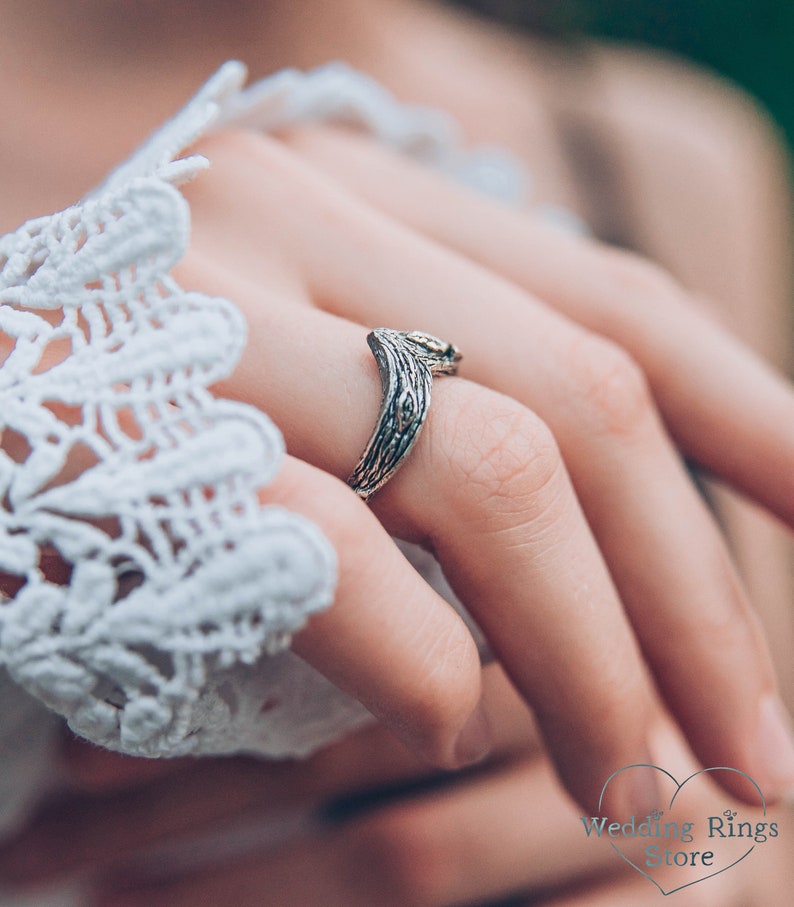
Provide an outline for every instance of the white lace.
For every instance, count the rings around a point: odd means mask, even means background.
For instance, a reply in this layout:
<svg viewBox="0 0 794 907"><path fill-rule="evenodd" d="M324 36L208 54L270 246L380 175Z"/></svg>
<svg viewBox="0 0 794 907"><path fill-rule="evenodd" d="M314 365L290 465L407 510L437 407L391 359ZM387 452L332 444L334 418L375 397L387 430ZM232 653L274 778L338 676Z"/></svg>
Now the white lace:
<svg viewBox="0 0 794 907"><path fill-rule="evenodd" d="M283 456L282 438L269 419L254 408L214 398L206 388L231 372L243 348L246 328L240 315L227 301L183 291L168 273L186 251L189 235L189 207L171 182L193 175L205 162L199 158L173 162L176 153L210 117L235 68L217 77L187 109L92 198L59 214L33 221L0 240L0 328L8 342L0 375L0 413L7 449L0 452L0 569L17 577L22 588L0 608L0 657L14 679L63 716L75 731L103 745L142 755L170 755L206 749L205 728L196 715L217 714L201 703L209 678L283 648L308 615L331 604L335 578L334 554L316 528L295 514L257 504L257 490L271 482ZM45 555L73 566L68 583L48 580Z"/></svg>
<svg viewBox="0 0 794 907"><path fill-rule="evenodd" d="M505 154L461 151L450 119L434 111L401 107L372 81L339 64L308 74L285 71L241 92L245 68L230 62L217 73L188 105L86 199L68 210L29 222L0 241L0 430L0 570L16 578L18 591L0 602L0 661L15 681L66 719L75 732L109 748L151 757L247 750L273 756L305 754L369 718L366 711L289 651L281 651L311 614L331 604L335 581L335 555L317 528L292 512L258 505L256 492L273 479L283 455L282 437L269 419L254 408L214 398L206 388L232 371L245 342L245 325L228 301L182 290L169 273L187 250L190 211L176 187L208 164L202 156L180 157L182 150L215 124L273 130L293 122L351 121L388 143L499 197L517 198L523 190L522 172Z"/></svg>

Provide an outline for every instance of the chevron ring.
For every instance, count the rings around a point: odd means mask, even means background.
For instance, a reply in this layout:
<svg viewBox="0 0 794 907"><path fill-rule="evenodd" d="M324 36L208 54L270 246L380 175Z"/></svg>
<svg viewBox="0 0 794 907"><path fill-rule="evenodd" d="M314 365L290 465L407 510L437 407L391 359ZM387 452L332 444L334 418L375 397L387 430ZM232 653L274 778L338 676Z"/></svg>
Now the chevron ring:
<svg viewBox="0 0 794 907"><path fill-rule="evenodd" d="M433 375L454 375L462 355L456 347L433 336L422 332L401 332L380 327L368 334L367 341L378 365L382 386L382 399L377 423L354 471L347 481L359 496L366 500L389 480L402 464L417 440L429 409Z"/></svg>

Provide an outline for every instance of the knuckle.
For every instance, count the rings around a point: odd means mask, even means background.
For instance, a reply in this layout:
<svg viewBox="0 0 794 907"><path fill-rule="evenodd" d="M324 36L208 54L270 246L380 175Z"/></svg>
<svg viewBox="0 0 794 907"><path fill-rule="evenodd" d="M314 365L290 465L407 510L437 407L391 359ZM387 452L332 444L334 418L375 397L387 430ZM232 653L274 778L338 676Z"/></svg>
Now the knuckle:
<svg viewBox="0 0 794 907"><path fill-rule="evenodd" d="M448 448L454 479L452 486L465 485L469 504L494 515L508 516L536 510L538 502L563 471L562 460L555 438L546 424L530 410L510 398L488 390L475 388L452 414Z"/></svg>
<svg viewBox="0 0 794 907"><path fill-rule="evenodd" d="M583 403L591 429L602 433L624 437L633 436L646 426L655 410L646 378L641 368L625 350L608 340L591 335L578 339L571 351L568 372L578 399Z"/></svg>
<svg viewBox="0 0 794 907"><path fill-rule="evenodd" d="M454 843L428 808L404 804L378 814L360 825L356 832L359 842L355 850L366 855L366 864L370 866L379 892L391 902L419 907L447 902L457 868L454 851Z"/></svg>

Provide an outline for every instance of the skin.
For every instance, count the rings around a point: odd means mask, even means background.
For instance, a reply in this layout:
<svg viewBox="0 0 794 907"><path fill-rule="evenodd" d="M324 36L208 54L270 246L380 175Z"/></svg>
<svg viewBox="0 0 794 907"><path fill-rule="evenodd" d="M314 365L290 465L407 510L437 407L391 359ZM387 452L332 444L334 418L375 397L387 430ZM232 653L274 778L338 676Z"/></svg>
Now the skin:
<svg viewBox="0 0 794 907"><path fill-rule="evenodd" d="M214 169L189 189L194 216L194 245L179 274L183 284L232 297L251 324L251 343L238 371L219 392L263 406L283 429L293 458L262 498L308 514L325 530L341 556L338 604L297 639L298 651L364 702L416 752L440 766L453 767L491 753L496 766L512 753L502 730L525 706L483 696L477 655L462 625L392 552L384 528L431 546L486 631L499 660L534 713L557 770L575 797L592 809L605 777L618 766L668 755L657 739L665 720L648 680L650 671L702 762L733 764L754 774L770 797L790 784L784 755L769 763L769 730L759 736L759 718L775 683L765 646L723 541L684 475L668 433L684 450L789 521L793 512L786 467L792 452L790 391L709 319L677 282L642 261L560 235L536 220L501 210L352 137L318 129L284 136L281 143L247 135L227 135L205 145ZM477 138L499 136L528 159L551 199L576 204L570 187L551 164L550 138L537 144L517 135L506 114L518 93L529 93L525 120L530 137L543 136L543 80L524 60L513 69L493 65L510 42L401 3L387 4L363 37L341 27L333 37L310 31L278 52L301 62L341 55L367 66L406 97L427 84L426 100L455 109ZM410 461L367 510L342 485L370 431L380 395L377 374L363 342L365 323L413 327L420 326L457 342L467 353L461 379L437 380L429 424ZM184 87L200 80L193 54L138 117L113 115L121 128L105 130L88 160L65 141L60 171L4 203L6 223L71 201L76 186L91 185L124 144L171 110ZM378 813L377 835L366 825L322 838L328 860L309 858L305 843L274 859L287 869L312 860L308 887L333 878L341 903L355 903L341 869L374 834L388 856L366 884L381 892L396 875L398 894L422 848L394 853L426 821L409 811ZM587 853L540 878L519 823L486 859L493 871L420 886L399 903L449 903L596 873ZM450 828L529 787L550 799L549 816L565 802L530 732L516 746L522 755L494 780L460 784L460 808L448 800ZM457 47L508 91L504 109L481 121L469 92L451 90L442 64L429 82L421 68ZM336 756L347 769L335 774L321 758L316 769L329 785L306 801L305 774L295 771L294 802L308 809L335 790L350 791L356 768L395 746L392 739L371 749L366 737ZM296 335L319 344L302 375L290 374L289 399L278 385L279 355ZM114 111L119 95L96 99L79 76L61 86L78 118ZM166 819L142 820L139 838L124 839L111 805L86 825L117 834L120 862ZM155 75L175 49L162 47L147 75L121 71L140 99L154 94ZM43 111L33 103L17 113L33 159L48 152L35 132ZM19 878L45 872L41 860L19 871L20 853L36 852L47 820L7 857ZM28 79L28 97L37 97L21 39L2 59ZM328 418L334 398L357 401L343 437ZM643 809L654 791L617 790L616 812ZM235 878L252 890L277 870L260 862ZM372 778L375 784L422 773L410 759ZM227 56L234 46L235 26L224 24L214 53ZM412 37L408 59L387 48L386 35ZM38 21L14 19L19 7L6 3L19 40ZM195 896L189 881L163 895L171 904ZM251 59L280 60L272 46L244 47ZM144 818L156 810L143 781L137 799ZM65 867L44 862L55 873L83 863L77 843ZM358 21L356 4L341 4L340 22ZM82 50L100 47L105 33L88 31ZM253 256L237 238L252 234L260 243ZM263 360L272 364L274 381L258 380ZM693 681L723 697L692 696ZM778 286L758 264L760 289ZM711 290L705 272L693 285L699 294ZM614 61L604 60L605 73L619 83ZM73 123L53 117L52 125L67 134ZM322 355L327 371L322 379L311 371ZM45 106L56 104L51 87L40 93ZM317 381L326 382L329 398L317 400ZM475 235L460 227L473 222L484 226ZM367 546L369 570L356 554ZM497 667L497 687L511 688ZM313 225L332 222L333 236ZM99 770L112 778L120 763ZM229 791L243 783L230 772ZM99 56L96 78L109 64Z"/></svg>

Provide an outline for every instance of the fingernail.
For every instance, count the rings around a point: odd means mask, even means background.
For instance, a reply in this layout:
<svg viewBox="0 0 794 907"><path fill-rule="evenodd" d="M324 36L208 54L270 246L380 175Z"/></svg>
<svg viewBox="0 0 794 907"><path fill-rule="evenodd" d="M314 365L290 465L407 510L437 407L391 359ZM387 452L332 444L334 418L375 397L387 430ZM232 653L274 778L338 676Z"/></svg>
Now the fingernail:
<svg viewBox="0 0 794 907"><path fill-rule="evenodd" d="M791 719L784 705L777 695L769 695L761 701L757 739L758 758L766 774L765 780L772 788L769 793L779 795L794 791L794 739Z"/></svg>
<svg viewBox="0 0 794 907"><path fill-rule="evenodd" d="M457 739L455 746L455 758L460 766L470 765L483 759L491 751L492 743L492 735L490 722L485 712L484 705L480 703L464 726Z"/></svg>

